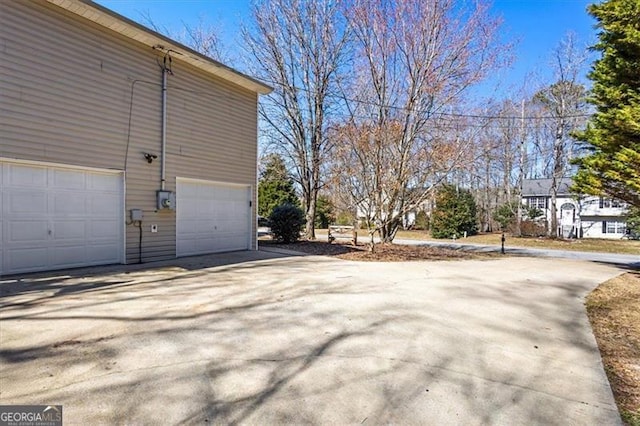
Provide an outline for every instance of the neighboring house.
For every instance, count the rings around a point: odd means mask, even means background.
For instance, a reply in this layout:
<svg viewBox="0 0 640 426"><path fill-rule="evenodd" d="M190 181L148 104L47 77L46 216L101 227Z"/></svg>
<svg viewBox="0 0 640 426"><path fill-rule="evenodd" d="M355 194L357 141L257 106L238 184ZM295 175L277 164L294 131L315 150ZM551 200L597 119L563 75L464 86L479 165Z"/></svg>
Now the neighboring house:
<svg viewBox="0 0 640 426"><path fill-rule="evenodd" d="M88 0L1 0L0 5L0 253L0 274L6 274L103 264L145 262L213 252L256 249L257 102L259 94L268 94L271 88Z"/></svg>
<svg viewBox="0 0 640 426"><path fill-rule="evenodd" d="M625 215L626 205L619 201L607 198L588 196L581 196L577 197L568 190L571 183L571 178L564 178L559 181L556 201L558 224L563 237L568 238L605 238L620 239L626 235L626 226ZM547 222L547 226L551 226L551 179L524 179L523 184L523 204L531 208L536 208L540 210Z"/></svg>

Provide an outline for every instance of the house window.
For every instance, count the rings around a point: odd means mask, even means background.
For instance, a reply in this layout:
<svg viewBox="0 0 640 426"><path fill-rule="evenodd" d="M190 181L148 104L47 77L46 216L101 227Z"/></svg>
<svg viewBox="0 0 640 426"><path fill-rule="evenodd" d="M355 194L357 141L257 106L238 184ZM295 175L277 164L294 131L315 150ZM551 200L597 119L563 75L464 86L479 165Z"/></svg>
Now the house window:
<svg viewBox="0 0 640 426"><path fill-rule="evenodd" d="M625 207L624 203L618 200L610 198L606 198L600 197L599 207L602 208L618 208Z"/></svg>
<svg viewBox="0 0 640 426"><path fill-rule="evenodd" d="M534 208L542 210L546 209L547 205L547 197L530 197L526 200L528 200L528 205L530 208Z"/></svg>
<svg viewBox="0 0 640 426"><path fill-rule="evenodd" d="M624 222L610 221L604 221L603 224L603 233L608 234L624 234L626 231L626 225Z"/></svg>

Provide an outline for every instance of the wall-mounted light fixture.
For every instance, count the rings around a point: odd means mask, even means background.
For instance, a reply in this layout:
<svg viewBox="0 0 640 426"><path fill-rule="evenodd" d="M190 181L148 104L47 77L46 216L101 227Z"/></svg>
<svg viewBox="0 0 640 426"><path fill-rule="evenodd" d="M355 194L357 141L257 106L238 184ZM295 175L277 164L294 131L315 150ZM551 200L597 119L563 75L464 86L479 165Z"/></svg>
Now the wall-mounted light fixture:
<svg viewBox="0 0 640 426"><path fill-rule="evenodd" d="M145 158L147 161L147 162L151 164L155 158L156 159L157 159L157 155L149 153L143 153Z"/></svg>

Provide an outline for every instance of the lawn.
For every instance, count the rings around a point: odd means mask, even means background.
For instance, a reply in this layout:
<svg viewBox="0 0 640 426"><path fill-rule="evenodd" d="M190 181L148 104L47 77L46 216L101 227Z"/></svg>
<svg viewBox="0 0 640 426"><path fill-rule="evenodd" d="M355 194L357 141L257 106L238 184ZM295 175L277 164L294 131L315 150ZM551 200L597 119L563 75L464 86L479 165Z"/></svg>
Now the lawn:
<svg viewBox="0 0 640 426"><path fill-rule="evenodd" d="M621 415L626 424L634 426L640 426L640 273L627 273L602 284L587 297L586 306L592 328L598 344L608 378Z"/></svg>
<svg viewBox="0 0 640 426"><path fill-rule="evenodd" d="M610 253L627 254L636 254L640 255L640 241L634 240L616 240L594 239L564 240L557 239L514 237L506 234L505 246L578 251ZM456 242L463 243L474 244L501 245L501 233L488 233L457 239ZM443 241L432 239L427 232L421 231L403 231L399 231L396 238L401 239L409 239Z"/></svg>
<svg viewBox="0 0 640 426"><path fill-rule="evenodd" d="M505 246L510 247L519 247L578 251L623 254L633 254L640 255L640 241L636 240L583 239L575 239L569 240L542 238L526 237L516 237L506 234ZM501 245L501 233L484 233L464 238L459 238L454 242L470 244L497 245ZM400 239L434 241L453 241L451 240L433 239L427 231L411 231L399 230L395 238ZM326 229L316 229L317 238L321 240L325 239L327 233ZM359 241L366 242L369 237L365 230L360 230L358 234Z"/></svg>

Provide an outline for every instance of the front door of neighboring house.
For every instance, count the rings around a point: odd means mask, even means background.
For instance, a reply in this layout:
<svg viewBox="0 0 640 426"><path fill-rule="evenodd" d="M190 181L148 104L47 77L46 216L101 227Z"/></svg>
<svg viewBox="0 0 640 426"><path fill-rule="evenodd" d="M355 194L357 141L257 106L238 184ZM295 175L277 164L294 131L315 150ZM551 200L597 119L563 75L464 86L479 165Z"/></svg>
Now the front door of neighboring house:
<svg viewBox="0 0 640 426"><path fill-rule="evenodd" d="M560 223L562 231L562 237L567 238L572 237L575 233L574 234L575 212L575 206L570 203L565 203L561 205L560 213L561 211Z"/></svg>

